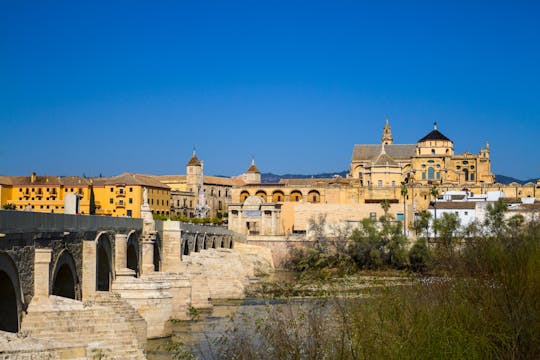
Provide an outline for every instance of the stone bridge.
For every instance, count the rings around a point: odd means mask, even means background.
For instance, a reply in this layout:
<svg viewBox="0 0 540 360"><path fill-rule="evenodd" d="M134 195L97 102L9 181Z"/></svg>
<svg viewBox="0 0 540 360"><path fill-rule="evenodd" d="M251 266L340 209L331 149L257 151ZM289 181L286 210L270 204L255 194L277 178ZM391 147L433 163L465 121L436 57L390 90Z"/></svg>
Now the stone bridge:
<svg viewBox="0 0 540 360"><path fill-rule="evenodd" d="M176 295L171 288L189 290L180 301L180 311L189 305L191 293L190 280L178 275L186 270L182 265L183 258L205 250L225 248L231 250L236 240L228 230L218 226L205 226L168 221L157 221L154 231L144 232L143 219L37 213L0 210L0 331L18 332L23 326L31 304L41 298L47 298L51 295L81 301L92 301L97 294L114 290L130 302L148 322L153 316L151 306L141 305L140 294L153 290L147 298L160 299L162 305L172 303ZM162 327L153 333L148 329L148 337L167 335ZM159 278L159 274L170 274L164 277Z"/></svg>

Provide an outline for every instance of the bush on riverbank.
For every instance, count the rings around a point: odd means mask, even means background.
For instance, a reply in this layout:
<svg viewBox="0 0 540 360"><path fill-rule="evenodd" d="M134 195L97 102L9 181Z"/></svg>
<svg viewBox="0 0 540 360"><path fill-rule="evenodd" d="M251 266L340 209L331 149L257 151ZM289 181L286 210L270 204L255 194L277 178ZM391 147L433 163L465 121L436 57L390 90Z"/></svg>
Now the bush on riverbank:
<svg viewBox="0 0 540 360"><path fill-rule="evenodd" d="M442 276L420 278L415 285L373 289L369 299L333 299L311 307L300 306L292 303L287 307L271 308L261 317L239 320L219 342L219 358L244 359L455 359L540 359L540 252L540 226L534 222L511 230L506 229L487 237L474 239L457 251L444 255L447 262L440 265L440 258L435 257L431 266ZM424 258L425 244L418 243L411 258Z"/></svg>

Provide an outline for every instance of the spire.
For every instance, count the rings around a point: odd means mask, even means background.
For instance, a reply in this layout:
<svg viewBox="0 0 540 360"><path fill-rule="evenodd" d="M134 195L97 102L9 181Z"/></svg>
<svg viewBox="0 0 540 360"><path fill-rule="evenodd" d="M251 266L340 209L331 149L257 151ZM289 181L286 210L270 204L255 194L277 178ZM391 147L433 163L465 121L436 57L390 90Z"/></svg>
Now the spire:
<svg viewBox="0 0 540 360"><path fill-rule="evenodd" d="M437 130L437 122L435 119L434 124L434 130Z"/></svg>
<svg viewBox="0 0 540 360"><path fill-rule="evenodd" d="M193 150L192 157L196 157L196 148L197 147L193 146Z"/></svg>
<svg viewBox="0 0 540 360"><path fill-rule="evenodd" d="M255 164L254 158L252 158L251 164L252 165L248 168L247 173L260 173L260 172L256 165Z"/></svg>
<svg viewBox="0 0 540 360"><path fill-rule="evenodd" d="M385 125L383 130L382 139L381 139L383 144L391 144L393 143L393 139L391 131L391 128L389 124L389 120L387 116L385 119Z"/></svg>
<svg viewBox="0 0 540 360"><path fill-rule="evenodd" d="M197 158L196 153L196 149L194 145L193 149L192 158L188 161L187 166L202 166L202 165L201 161Z"/></svg>

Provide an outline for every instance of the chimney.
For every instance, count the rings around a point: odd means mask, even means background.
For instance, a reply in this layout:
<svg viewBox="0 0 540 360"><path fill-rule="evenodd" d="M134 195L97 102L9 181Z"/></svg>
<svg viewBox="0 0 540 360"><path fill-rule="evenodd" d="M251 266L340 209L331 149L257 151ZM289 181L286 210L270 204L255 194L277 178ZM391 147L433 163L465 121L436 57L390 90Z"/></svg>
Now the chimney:
<svg viewBox="0 0 540 360"><path fill-rule="evenodd" d="M37 177L35 172L32 172L31 177L31 183L35 183L36 179L36 177Z"/></svg>

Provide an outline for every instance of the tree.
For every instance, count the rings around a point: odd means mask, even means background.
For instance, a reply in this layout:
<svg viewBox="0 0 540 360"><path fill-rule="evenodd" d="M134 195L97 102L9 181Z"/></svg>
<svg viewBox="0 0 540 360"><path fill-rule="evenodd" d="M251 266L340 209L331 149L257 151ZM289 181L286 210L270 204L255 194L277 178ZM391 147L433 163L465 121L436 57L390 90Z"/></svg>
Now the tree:
<svg viewBox="0 0 540 360"><path fill-rule="evenodd" d="M411 270L417 272L424 272L428 269L431 264L431 255L425 239L419 238L411 248L408 254L409 258L410 266Z"/></svg>
<svg viewBox="0 0 540 360"><path fill-rule="evenodd" d="M445 211L440 219L434 220L433 227L436 233L439 232L439 238L442 244L447 250L452 251L454 246L454 240L461 225L460 219L457 214L453 213L446 213Z"/></svg>
<svg viewBox="0 0 540 360"><path fill-rule="evenodd" d="M387 218L387 214L389 209L390 209L390 203L388 199L383 199L380 204L382 209L383 209L384 213L385 220Z"/></svg>
<svg viewBox="0 0 540 360"><path fill-rule="evenodd" d="M507 204L501 197L497 202L487 205L487 214L485 219L484 224L488 232L487 235L499 237L505 232L506 226L504 219L504 214L507 209Z"/></svg>
<svg viewBox="0 0 540 360"><path fill-rule="evenodd" d="M96 213L95 195L94 194L93 187L91 184L90 188L90 192L89 209L89 214L91 215L95 215Z"/></svg>
<svg viewBox="0 0 540 360"><path fill-rule="evenodd" d="M16 210L16 205L9 203L7 203L2 206L3 211L4 210Z"/></svg>
<svg viewBox="0 0 540 360"><path fill-rule="evenodd" d="M418 237L418 234L422 234L422 232L425 232L425 237L428 238L429 234L429 221L431 217L431 215L428 211L424 210L419 213L419 218L415 221L414 225L416 234Z"/></svg>

